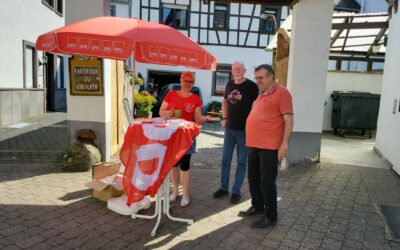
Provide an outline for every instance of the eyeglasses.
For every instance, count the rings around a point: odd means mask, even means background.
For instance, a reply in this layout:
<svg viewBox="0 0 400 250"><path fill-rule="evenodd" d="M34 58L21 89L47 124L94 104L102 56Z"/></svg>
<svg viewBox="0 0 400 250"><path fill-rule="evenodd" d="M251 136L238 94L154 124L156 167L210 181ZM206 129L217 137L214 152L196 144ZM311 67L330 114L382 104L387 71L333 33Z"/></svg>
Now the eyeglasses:
<svg viewBox="0 0 400 250"><path fill-rule="evenodd" d="M191 84L194 84L194 81L183 80L183 82Z"/></svg>
<svg viewBox="0 0 400 250"><path fill-rule="evenodd" d="M265 76L256 77L253 79L257 82L264 80L263 79L268 77L272 75L269 75Z"/></svg>

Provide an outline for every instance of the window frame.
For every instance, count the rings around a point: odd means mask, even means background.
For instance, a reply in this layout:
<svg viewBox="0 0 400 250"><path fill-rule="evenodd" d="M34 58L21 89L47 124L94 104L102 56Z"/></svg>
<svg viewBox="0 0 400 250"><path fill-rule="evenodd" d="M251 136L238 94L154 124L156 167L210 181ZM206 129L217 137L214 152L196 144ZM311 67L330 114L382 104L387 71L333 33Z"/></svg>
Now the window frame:
<svg viewBox="0 0 400 250"><path fill-rule="evenodd" d="M166 8L170 9L174 12L173 15L173 24L172 26L165 24L165 25L169 26L178 30L189 30L190 21L189 18L190 18L189 11L189 6L185 5L181 5L165 3L162 3L159 13L159 23L164 24L163 20L164 10L163 12L164 8ZM185 10L186 12L186 18L185 27L177 27L176 20L176 10ZM172 8L176 6L178 8Z"/></svg>
<svg viewBox="0 0 400 250"><path fill-rule="evenodd" d="M216 70L213 72L213 76L211 94L213 96L224 96L224 93L218 93L216 90L216 81L217 73L220 72L228 72L229 74L229 80L227 81L231 81L233 78L231 71L232 65L230 64L218 64Z"/></svg>
<svg viewBox="0 0 400 250"><path fill-rule="evenodd" d="M47 0L42 0L42 4L44 5L61 17L64 16L64 0L51 0L52 2L52 4L49 4ZM59 9L59 6L61 5L61 9ZM61 4L60 3L61 1Z"/></svg>
<svg viewBox="0 0 400 250"><path fill-rule="evenodd" d="M50 9L54 11L55 9L55 1L57 0L51 0L53 4L51 5L47 2L49 1L43 0L42 0L42 4L43 4L49 8Z"/></svg>
<svg viewBox="0 0 400 250"><path fill-rule="evenodd" d="M214 6L213 23L213 29L218 30L229 30L229 14L230 10L229 7L231 6L225 3L215 3ZM215 16L216 18L216 13L217 11L221 11L222 13L222 10L217 10L216 7L218 6L222 6L226 7L225 14L225 27L221 28L220 27L216 27Z"/></svg>
<svg viewBox="0 0 400 250"><path fill-rule="evenodd" d="M260 15L265 14L266 14L266 11L271 11L275 12L274 17L275 15L276 25L276 30L274 30L271 32L269 32L265 31L264 27L267 20L261 19L260 17L260 25L259 27L260 33L269 35L273 35L276 33L280 26L281 16L282 8L268 5L262 5Z"/></svg>
<svg viewBox="0 0 400 250"><path fill-rule="evenodd" d="M55 75L56 81L56 89L66 89L66 85L64 79L64 73L65 75L64 68L65 64L63 56L59 54L55 54L57 55L53 57L56 59ZM59 80L58 78L57 69L58 71L57 62L59 58L60 60L60 88L57 87L58 81Z"/></svg>
<svg viewBox="0 0 400 250"><path fill-rule="evenodd" d="M60 16L63 16L64 14L64 0L54 0L56 4L55 5L54 9L56 13ZM59 4L61 1L61 13L59 10Z"/></svg>
<svg viewBox="0 0 400 250"><path fill-rule="evenodd" d="M33 69L32 67L33 74L32 78L33 76L32 88L38 88L38 78L37 80L38 74L38 64L37 51L34 43L24 40L23 41L23 84L23 88L27 88L27 78L26 71L27 67L26 62L26 49L29 47L33 49L33 59L32 57L33 64Z"/></svg>

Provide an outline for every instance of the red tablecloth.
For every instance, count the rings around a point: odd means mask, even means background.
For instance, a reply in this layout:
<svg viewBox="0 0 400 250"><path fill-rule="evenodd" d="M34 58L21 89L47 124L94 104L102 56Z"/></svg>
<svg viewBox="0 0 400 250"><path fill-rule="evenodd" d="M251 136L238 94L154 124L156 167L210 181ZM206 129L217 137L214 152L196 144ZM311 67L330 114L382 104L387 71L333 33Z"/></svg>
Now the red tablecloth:
<svg viewBox="0 0 400 250"><path fill-rule="evenodd" d="M195 137L199 134L200 128L199 124L185 122L181 120L180 126L177 126L179 121L175 121L173 125L165 124L131 124L125 136L124 143L120 152L120 159L126 168L124 174L123 183L125 192L127 196L127 205L142 200L144 196L149 195L153 197L157 193L158 189L169 172L190 147Z"/></svg>

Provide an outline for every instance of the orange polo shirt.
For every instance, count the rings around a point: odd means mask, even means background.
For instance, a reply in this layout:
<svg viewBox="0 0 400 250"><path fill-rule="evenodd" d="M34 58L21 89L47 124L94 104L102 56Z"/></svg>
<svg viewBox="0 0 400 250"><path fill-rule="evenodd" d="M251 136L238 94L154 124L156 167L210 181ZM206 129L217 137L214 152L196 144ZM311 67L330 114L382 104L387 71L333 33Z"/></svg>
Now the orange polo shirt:
<svg viewBox="0 0 400 250"><path fill-rule="evenodd" d="M246 146L251 147L274 150L279 149L282 142L284 127L284 123L283 114L293 114L292 98L290 92L285 88L275 83L265 94L260 94L253 104L252 109L246 121Z"/></svg>

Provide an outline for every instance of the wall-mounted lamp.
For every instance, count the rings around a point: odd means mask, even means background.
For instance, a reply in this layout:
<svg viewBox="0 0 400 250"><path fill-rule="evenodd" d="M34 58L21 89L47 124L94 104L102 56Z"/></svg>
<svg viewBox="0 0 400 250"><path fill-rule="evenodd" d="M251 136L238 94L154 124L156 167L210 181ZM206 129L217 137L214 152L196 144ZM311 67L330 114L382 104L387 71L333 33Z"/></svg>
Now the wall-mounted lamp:
<svg viewBox="0 0 400 250"><path fill-rule="evenodd" d="M41 66L47 64L48 60L48 57L44 55L43 56L41 60L39 58L39 65Z"/></svg>

